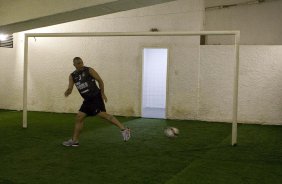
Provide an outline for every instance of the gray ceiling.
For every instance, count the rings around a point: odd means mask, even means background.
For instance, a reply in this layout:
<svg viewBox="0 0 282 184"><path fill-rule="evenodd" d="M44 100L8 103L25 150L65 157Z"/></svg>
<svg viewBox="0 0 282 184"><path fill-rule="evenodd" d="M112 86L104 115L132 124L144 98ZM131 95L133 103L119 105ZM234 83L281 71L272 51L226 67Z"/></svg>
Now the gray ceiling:
<svg viewBox="0 0 282 184"><path fill-rule="evenodd" d="M129 10L173 1L178 1L176 0L0 0L0 33L12 33L58 24L88 18ZM244 3L268 1L275 1L273 0L204 0L206 8L211 7Z"/></svg>
<svg viewBox="0 0 282 184"><path fill-rule="evenodd" d="M228 5L233 4L244 3L249 2L254 0L205 0L205 7L209 7L223 5Z"/></svg>
<svg viewBox="0 0 282 184"><path fill-rule="evenodd" d="M219 7L217 8L224 7L229 7L243 5L251 5L263 3L274 1L282 1L280 0L204 0L205 2L205 8L208 9L214 7Z"/></svg>
<svg viewBox="0 0 282 184"><path fill-rule="evenodd" d="M0 0L0 33L13 33L42 27L88 18L129 10L168 2L176 0L94 0L79 0L81 1L73 0L28 0Z"/></svg>

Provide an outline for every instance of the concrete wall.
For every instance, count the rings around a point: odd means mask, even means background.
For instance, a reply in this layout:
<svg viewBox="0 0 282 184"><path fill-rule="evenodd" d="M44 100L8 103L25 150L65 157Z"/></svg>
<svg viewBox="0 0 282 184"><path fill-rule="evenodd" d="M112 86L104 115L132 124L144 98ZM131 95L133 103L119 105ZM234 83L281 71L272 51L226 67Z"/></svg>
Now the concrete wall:
<svg viewBox="0 0 282 184"><path fill-rule="evenodd" d="M201 46L199 72L200 70L199 89L199 119L203 120L214 121L231 121L233 109L232 110L233 99L234 69L235 63L234 46Z"/></svg>
<svg viewBox="0 0 282 184"><path fill-rule="evenodd" d="M241 60L240 85L240 95L239 102L240 106L239 111L241 121L253 122L278 124L282 124L282 103L281 99L282 95L282 45L278 46L242 46Z"/></svg>
<svg viewBox="0 0 282 184"><path fill-rule="evenodd" d="M1 63L0 72L0 85L1 83L0 92L0 108L3 109L13 109L17 110L22 109L22 99L23 77L23 44L20 42L18 42L19 35L15 35L14 39L15 39L16 43L14 44L14 48L1 48L0 46L0 65Z"/></svg>
<svg viewBox="0 0 282 184"><path fill-rule="evenodd" d="M238 6L220 9L214 9L206 11L205 22L205 30L241 30L241 44L248 45L282 45L282 24L281 20L282 14L282 1L278 0L273 1L268 1L259 4L245 5ZM234 43L234 39L229 37L220 36L209 36L207 40L207 44L227 44ZM221 5L225 5L223 1ZM243 1L247 3L247 0ZM240 1L239 3L244 3Z"/></svg>
<svg viewBox="0 0 282 184"><path fill-rule="evenodd" d="M106 93L109 99L107 106L108 112L118 115L140 116L141 112L141 89L142 49L145 47L164 47L169 48L170 56L170 67L168 73L169 77L168 118L176 118L195 119L197 114L197 87L198 71L194 69L198 65L199 47L199 37L179 38L181 37L159 37L155 38L149 37L137 37L134 38L37 38L29 40L28 104L28 110L43 111L68 112L76 112L81 103L81 98L75 89L73 95L67 99L62 95L67 87L68 76L74 69L72 65L72 58L76 56L81 56L84 60L86 65L91 66L98 71L105 83ZM148 31L152 28L157 28L161 31L175 31L180 30L197 31L202 29L204 12L203 5L203 1L193 0L180 0L178 1L154 6L101 17L88 19L30 31L31 32L45 32L106 31ZM21 109L22 101L21 79L15 84L20 87L15 92L8 84L3 94L3 99L0 104L0 108ZM13 59L9 58L4 52L1 61L8 60L15 64L15 68L21 72L19 79L22 75L22 63L18 63ZM18 39L15 39L15 45L22 48L23 40L22 33L18 33ZM3 70L1 75L6 76L10 75L9 70ZM22 55L16 60L22 61ZM7 106L7 104L13 104L13 106ZM17 49L12 49L15 53Z"/></svg>
<svg viewBox="0 0 282 184"><path fill-rule="evenodd" d="M282 95L282 46L257 46L252 45L248 46L240 46L240 65L239 86L238 121L246 123L277 124L282 124L282 103L281 99ZM201 75L200 82L200 91L199 95L200 99L199 119L215 121L232 121L232 115L233 82L234 72L234 46L201 46L201 66L200 71Z"/></svg>

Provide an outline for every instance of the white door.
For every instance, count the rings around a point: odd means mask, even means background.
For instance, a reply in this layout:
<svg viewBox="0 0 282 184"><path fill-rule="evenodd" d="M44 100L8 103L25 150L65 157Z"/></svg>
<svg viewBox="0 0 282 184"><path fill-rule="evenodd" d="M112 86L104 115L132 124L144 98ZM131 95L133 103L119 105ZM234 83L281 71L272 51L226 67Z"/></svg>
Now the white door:
<svg viewBox="0 0 282 184"><path fill-rule="evenodd" d="M142 85L142 117L149 118L166 118L166 98L167 72L168 48L144 48L143 52Z"/></svg>

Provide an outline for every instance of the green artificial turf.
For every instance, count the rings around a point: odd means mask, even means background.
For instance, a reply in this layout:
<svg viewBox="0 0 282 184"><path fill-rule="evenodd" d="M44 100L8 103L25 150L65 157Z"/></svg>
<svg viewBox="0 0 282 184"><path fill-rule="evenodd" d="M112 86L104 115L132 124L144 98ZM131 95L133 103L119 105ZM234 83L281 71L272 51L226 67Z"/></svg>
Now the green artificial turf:
<svg viewBox="0 0 282 184"><path fill-rule="evenodd" d="M116 117L132 130L132 139L128 142L123 142L119 130L104 120L94 117L86 119L85 124L80 140L80 147L63 147L61 143L70 138L72 134L75 114L68 114L33 112L28 113L28 129L21 128L21 112L0 110L0 184L80 184L84 183L111 184L196 184L201 183L227 184L251 183L256 184L265 183L274 184L282 183L282 126L240 125L238 129L238 146L231 147L231 124L210 122L166 120ZM179 128L181 134L177 138L171 139L164 136L163 129L168 126L173 126Z"/></svg>

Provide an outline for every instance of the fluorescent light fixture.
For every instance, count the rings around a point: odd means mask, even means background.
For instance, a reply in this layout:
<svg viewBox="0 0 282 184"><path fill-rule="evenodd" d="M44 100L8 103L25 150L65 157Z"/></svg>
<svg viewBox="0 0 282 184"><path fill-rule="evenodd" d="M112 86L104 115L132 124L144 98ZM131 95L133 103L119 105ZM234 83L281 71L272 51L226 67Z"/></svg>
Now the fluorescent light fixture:
<svg viewBox="0 0 282 184"><path fill-rule="evenodd" d="M8 39L8 35L6 34L0 34L0 41L6 41Z"/></svg>

